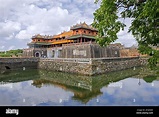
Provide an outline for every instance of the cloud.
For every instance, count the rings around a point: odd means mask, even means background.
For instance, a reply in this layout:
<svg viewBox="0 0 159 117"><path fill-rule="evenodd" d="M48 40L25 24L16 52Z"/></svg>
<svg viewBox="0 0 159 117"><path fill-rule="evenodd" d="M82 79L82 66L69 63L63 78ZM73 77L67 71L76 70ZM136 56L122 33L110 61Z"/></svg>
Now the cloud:
<svg viewBox="0 0 159 117"><path fill-rule="evenodd" d="M14 105L25 106L23 105L27 106L38 105L42 103L48 103L46 102L53 103L53 105L60 105L60 102L63 103L69 99L69 98L73 96L73 93L71 92L67 92L61 88L55 86L47 85L42 85L44 86L40 88L40 90L34 86L31 85L32 81L24 81L26 82L18 83L12 83L1 85L0 86L0 95L1 93L0 101L0 105L11 105L16 106ZM55 91L51 92L50 93L50 88L52 91L52 89Z"/></svg>
<svg viewBox="0 0 159 117"><path fill-rule="evenodd" d="M0 40L0 51L4 51L5 46L6 42L2 40Z"/></svg>
<svg viewBox="0 0 159 117"><path fill-rule="evenodd" d="M0 30L1 28L0 33L0 37L3 38L3 37L6 38L14 34L15 32L20 31L21 27L21 24L17 22L10 21L8 20L9 21L0 22Z"/></svg>
<svg viewBox="0 0 159 117"><path fill-rule="evenodd" d="M36 34L52 35L56 34L69 30L71 26L77 23L86 21L86 23L91 24L93 21L93 13L99 6L99 4L94 4L94 0L41 0L0 0L1 1L0 8L0 28L1 28L0 32L0 36L1 40L5 41L6 43L5 47L2 49L8 49L10 46L15 45L15 49L20 48L22 44L24 49L25 48L27 47L27 43L31 41L31 37ZM125 42L125 41L124 37L120 36L119 37L121 42ZM133 38L130 36L126 38Z"/></svg>
<svg viewBox="0 0 159 117"><path fill-rule="evenodd" d="M6 47L4 45L2 46L0 46L0 50L2 50Z"/></svg>
<svg viewBox="0 0 159 117"><path fill-rule="evenodd" d="M136 41L131 33L127 33L124 31L125 32L120 32L121 35L118 36L118 40L116 40L116 43L120 42L121 43L125 45L126 47L130 47L130 46L138 44L137 43L137 41Z"/></svg>
<svg viewBox="0 0 159 117"><path fill-rule="evenodd" d="M13 45L9 47L8 50L11 50L15 48L15 46Z"/></svg>
<svg viewBox="0 0 159 117"><path fill-rule="evenodd" d="M138 85L139 80L136 78L127 78L129 79L125 79L118 82L116 83L122 82L123 85L122 88L117 87L113 87L107 86L109 87L103 87L101 90L103 93L102 99L105 99L106 96L108 101L107 105L120 105L118 106L128 105L132 106L133 105L157 105L158 103L158 97L155 96L159 95L158 87L159 82L158 81L154 81L155 85L153 86L150 85L152 84L146 83L142 78L141 81L141 86Z"/></svg>
<svg viewBox="0 0 159 117"><path fill-rule="evenodd" d="M117 35L118 37L118 39L114 42L117 43L121 43L127 47L129 47L133 45L137 45L137 42L130 31L128 34L128 30L131 24L132 18L122 19L124 18L122 18L118 21L120 21L126 25L127 26L123 29L125 30L120 30Z"/></svg>

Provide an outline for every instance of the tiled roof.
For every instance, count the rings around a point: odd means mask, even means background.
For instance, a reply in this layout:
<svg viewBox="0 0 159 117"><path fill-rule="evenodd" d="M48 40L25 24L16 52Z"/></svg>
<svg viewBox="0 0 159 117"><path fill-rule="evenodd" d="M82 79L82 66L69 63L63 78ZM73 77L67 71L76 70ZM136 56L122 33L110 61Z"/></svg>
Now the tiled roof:
<svg viewBox="0 0 159 117"><path fill-rule="evenodd" d="M82 34L83 35L77 34L79 35L74 35L68 38L71 39L82 37L93 39L95 39L95 36L86 35Z"/></svg>
<svg viewBox="0 0 159 117"><path fill-rule="evenodd" d="M54 37L49 35L44 35L36 34L38 35L34 35L32 38L32 39L35 38L37 38L48 39L52 39Z"/></svg>
<svg viewBox="0 0 159 117"><path fill-rule="evenodd" d="M80 28L83 28L97 31L98 30L94 28L90 25L87 25L84 21L84 23L77 24L71 27L70 29L72 30Z"/></svg>
<svg viewBox="0 0 159 117"><path fill-rule="evenodd" d="M64 37L67 38L71 37L73 34L73 29L83 28L92 30L97 31L97 30L90 25L87 25L84 21L84 23L77 24L73 26L69 29L72 29L69 31L65 31L60 34L52 36L53 35L41 35L39 34L32 36L32 39L36 38L39 39L47 39L60 38Z"/></svg>
<svg viewBox="0 0 159 117"><path fill-rule="evenodd" d="M66 31L68 32L65 31L60 34L52 36L54 37L52 38L59 38L66 37L66 38L70 36L72 36L73 32L72 29L71 31Z"/></svg>
<svg viewBox="0 0 159 117"><path fill-rule="evenodd" d="M73 42L73 40L58 40L58 41L51 43L54 44L61 44L66 43Z"/></svg>
<svg viewBox="0 0 159 117"><path fill-rule="evenodd" d="M28 45L51 45L51 43L46 42L48 43L44 42L30 42L32 43L28 43Z"/></svg>

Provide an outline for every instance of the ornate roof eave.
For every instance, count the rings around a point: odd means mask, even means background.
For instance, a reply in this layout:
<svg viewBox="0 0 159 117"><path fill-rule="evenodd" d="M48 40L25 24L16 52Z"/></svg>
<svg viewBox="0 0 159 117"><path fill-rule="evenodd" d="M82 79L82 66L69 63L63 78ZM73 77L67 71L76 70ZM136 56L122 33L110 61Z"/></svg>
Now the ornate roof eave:
<svg viewBox="0 0 159 117"><path fill-rule="evenodd" d="M76 27L71 27L70 30L81 29L86 29L94 31L98 31L97 32L99 31L96 29L88 28L80 26Z"/></svg>
<svg viewBox="0 0 159 117"><path fill-rule="evenodd" d="M51 35L42 35L38 34L33 36L32 35L32 39L53 39L53 36Z"/></svg>
<svg viewBox="0 0 159 117"><path fill-rule="evenodd" d="M72 26L72 27L69 28L72 30L79 29L80 28L87 29L95 31L99 31L90 25L87 25L84 21L84 23L77 24Z"/></svg>
<svg viewBox="0 0 159 117"><path fill-rule="evenodd" d="M53 45L50 43L38 42L31 42L26 45Z"/></svg>
<svg viewBox="0 0 159 117"><path fill-rule="evenodd" d="M69 39L75 39L81 37L90 38L91 39L95 39L95 36L93 36L82 34L83 35L77 34L79 35L74 35L69 37Z"/></svg>
<svg viewBox="0 0 159 117"><path fill-rule="evenodd" d="M73 28L70 28L70 30L81 29L86 29L94 31L98 31L97 32L99 31L97 29L93 29L82 27L77 27Z"/></svg>

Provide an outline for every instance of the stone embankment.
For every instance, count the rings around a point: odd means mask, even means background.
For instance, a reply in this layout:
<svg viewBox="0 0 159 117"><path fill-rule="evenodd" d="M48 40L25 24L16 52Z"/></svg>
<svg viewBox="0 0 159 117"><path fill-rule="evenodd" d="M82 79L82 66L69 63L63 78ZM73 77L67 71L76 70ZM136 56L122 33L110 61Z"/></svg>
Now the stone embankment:
<svg viewBox="0 0 159 117"><path fill-rule="evenodd" d="M129 68L142 66L146 64L147 62L147 60L145 59L141 59L138 57L131 57L127 58L102 58L84 59L40 59L38 66L39 69L43 69L57 71L72 73L74 73L86 75L92 75L101 74L113 71L117 71L127 69Z"/></svg>
<svg viewBox="0 0 159 117"><path fill-rule="evenodd" d="M56 71L64 72L81 74L86 75L92 75L101 74L113 71L117 71L126 69L134 67L142 66L146 64L147 63L147 59L142 59L138 57L134 57L124 58L114 57L116 58L83 58L85 59L79 58L81 59L75 58L60 58L56 59L38 58L0 58L0 71L3 71L7 69L12 69L10 70L19 69L29 69L33 68L38 69L42 69Z"/></svg>

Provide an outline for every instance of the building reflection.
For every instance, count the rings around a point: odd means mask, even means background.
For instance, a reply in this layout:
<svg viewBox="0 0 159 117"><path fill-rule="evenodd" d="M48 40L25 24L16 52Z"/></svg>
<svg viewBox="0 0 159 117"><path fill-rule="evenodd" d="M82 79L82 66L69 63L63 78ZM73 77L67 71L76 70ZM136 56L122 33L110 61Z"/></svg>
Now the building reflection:
<svg viewBox="0 0 159 117"><path fill-rule="evenodd" d="M126 70L115 72L113 72L101 75L93 76L87 76L71 74L67 73L57 72L48 71L44 70L40 70L39 73L40 78L38 79L33 80L33 81L32 85L38 88L42 88L40 87L51 85L59 87L67 91L70 91L74 93L74 95L71 99L79 101L85 104L90 100L102 94L103 94L100 89L104 86L106 86L111 82L116 82L123 79L127 78L131 76L137 75L139 72L140 68L136 68L136 70L131 70L134 68Z"/></svg>
<svg viewBox="0 0 159 117"><path fill-rule="evenodd" d="M141 83L140 78L139 79L138 84L140 87Z"/></svg>
<svg viewBox="0 0 159 117"><path fill-rule="evenodd" d="M26 70L21 69L17 70L7 70L5 73L1 74L0 75L0 82L12 83L16 82L14 83L18 82L31 80L39 78L39 71L36 69L28 69Z"/></svg>
<svg viewBox="0 0 159 117"><path fill-rule="evenodd" d="M27 81L31 80L32 84L30 84L36 88L34 89L49 86L58 87L66 91L69 91L73 93L72 99L83 103L84 104L88 103L90 100L94 99L103 94L102 90L104 90L102 88L107 86L114 82L114 83L126 78L132 77L138 79L137 82L140 86L144 81L148 83L153 83L154 80L158 80L158 76L152 72L151 71L149 75L149 69L145 69L138 67L134 68L115 72L111 72L106 74L94 76L85 76L72 74L68 73L56 72L44 70L31 69L10 71L9 73L5 73L0 75L0 86L4 86L6 87L11 85L7 85L5 84L11 83L15 83L20 82ZM117 88L121 88L123 87L119 87ZM52 92L50 89L50 93Z"/></svg>

